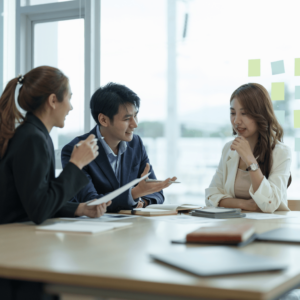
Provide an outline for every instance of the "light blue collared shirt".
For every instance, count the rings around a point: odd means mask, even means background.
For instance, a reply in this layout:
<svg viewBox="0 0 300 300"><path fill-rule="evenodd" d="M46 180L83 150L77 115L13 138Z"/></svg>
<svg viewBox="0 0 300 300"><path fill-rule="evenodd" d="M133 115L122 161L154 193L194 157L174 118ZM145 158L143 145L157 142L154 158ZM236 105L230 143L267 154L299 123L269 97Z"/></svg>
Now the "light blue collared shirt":
<svg viewBox="0 0 300 300"><path fill-rule="evenodd" d="M96 129L97 137L103 147L105 152L107 156L113 171L119 183L120 183L121 179L121 155L125 152L127 148L127 144L124 140L119 143L119 150L117 155L115 154L106 142L101 134L100 129L98 124ZM128 198L128 204L134 206L136 206L137 202L132 198L131 189L133 188L130 188Z"/></svg>

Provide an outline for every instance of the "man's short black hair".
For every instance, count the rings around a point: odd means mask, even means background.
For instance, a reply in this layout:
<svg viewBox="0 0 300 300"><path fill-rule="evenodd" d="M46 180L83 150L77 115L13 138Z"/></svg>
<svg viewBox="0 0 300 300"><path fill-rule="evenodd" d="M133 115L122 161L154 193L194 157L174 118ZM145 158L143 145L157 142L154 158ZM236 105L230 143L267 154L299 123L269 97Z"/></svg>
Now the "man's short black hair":
<svg viewBox="0 0 300 300"><path fill-rule="evenodd" d="M101 113L108 117L113 123L113 118L118 112L120 105L124 105L128 103L133 104L138 110L140 105L140 98L131 90L125 86L111 82L104 86L99 88L93 95L90 102L90 107L92 115L96 123L99 125L98 116Z"/></svg>

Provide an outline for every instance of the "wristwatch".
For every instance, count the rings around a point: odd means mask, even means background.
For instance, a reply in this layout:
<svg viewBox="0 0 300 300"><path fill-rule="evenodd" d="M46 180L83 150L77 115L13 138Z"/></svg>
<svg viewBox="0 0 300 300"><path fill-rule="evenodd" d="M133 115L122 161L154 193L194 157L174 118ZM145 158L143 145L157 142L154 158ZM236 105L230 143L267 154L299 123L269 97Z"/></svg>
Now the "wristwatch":
<svg viewBox="0 0 300 300"><path fill-rule="evenodd" d="M255 170L259 169L259 164L253 163L251 164L250 165L247 169L246 167L246 171L257 171Z"/></svg>
<svg viewBox="0 0 300 300"><path fill-rule="evenodd" d="M147 207L146 206L146 202L141 198L140 197L139 201L143 202L143 208Z"/></svg>

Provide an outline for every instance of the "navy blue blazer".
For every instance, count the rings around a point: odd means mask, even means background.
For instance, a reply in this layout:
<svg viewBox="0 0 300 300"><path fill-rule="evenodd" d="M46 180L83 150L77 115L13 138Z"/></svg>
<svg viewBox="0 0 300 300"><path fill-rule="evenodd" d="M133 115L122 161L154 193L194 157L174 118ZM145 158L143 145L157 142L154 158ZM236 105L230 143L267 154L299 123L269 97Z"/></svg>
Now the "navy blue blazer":
<svg viewBox="0 0 300 300"><path fill-rule="evenodd" d="M70 201L75 202L85 202L94 199L98 199L137 178L140 178L146 165L149 161L146 151L141 139L138 135L133 135L133 140L127 143L127 149L121 157L121 182L119 183L114 173L104 149L98 140L99 154L96 159L82 169L88 178L90 182ZM96 127L88 133L73 139L70 143L63 147L61 155L63 169L68 163L75 144L82 140L85 140L90 134L94 134L96 137ZM129 191L126 191L112 201L112 204L107 209L108 212L116 212L120 210L134 208L128 202ZM162 204L164 200L163 192L161 191L142 197L150 202L150 204ZM157 179L151 165L149 179Z"/></svg>

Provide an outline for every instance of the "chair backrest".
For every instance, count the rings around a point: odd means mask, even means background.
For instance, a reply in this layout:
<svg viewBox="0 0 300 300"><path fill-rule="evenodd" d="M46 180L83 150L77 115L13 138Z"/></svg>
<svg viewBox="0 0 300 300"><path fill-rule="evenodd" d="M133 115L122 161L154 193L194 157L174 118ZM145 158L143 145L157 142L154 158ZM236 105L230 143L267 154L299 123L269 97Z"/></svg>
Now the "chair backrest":
<svg viewBox="0 0 300 300"><path fill-rule="evenodd" d="M300 211L300 200L288 200L288 206L291 211Z"/></svg>

